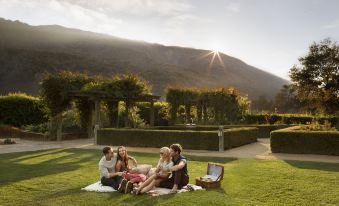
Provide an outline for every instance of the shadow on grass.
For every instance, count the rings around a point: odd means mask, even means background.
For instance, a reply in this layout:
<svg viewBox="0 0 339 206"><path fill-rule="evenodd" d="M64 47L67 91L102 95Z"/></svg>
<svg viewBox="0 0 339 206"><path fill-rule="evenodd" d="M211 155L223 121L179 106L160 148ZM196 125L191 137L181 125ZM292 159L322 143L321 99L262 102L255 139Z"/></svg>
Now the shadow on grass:
<svg viewBox="0 0 339 206"><path fill-rule="evenodd" d="M38 154L30 157L19 159L21 158L14 158L21 154L20 153L10 154L5 154L0 156L0 181L1 185L18 182L24 180L28 180L32 178L45 176L67 172L76 170L80 168L82 163L87 163L95 161L100 157L96 158L96 154L89 152L85 150L75 149L58 149L54 149L46 153L46 150L39 152L44 154ZM55 155L59 153L63 155L59 157L52 157L48 155L52 154ZM21 162L28 159L32 159L32 161L27 164ZM36 151L34 152L25 152L24 155L28 155L33 154L38 152ZM38 163L34 163L34 158L39 158Z"/></svg>
<svg viewBox="0 0 339 206"><path fill-rule="evenodd" d="M228 163L239 159L236 158L228 157L211 157L203 156L187 155L183 155L190 161L207 162L221 163L222 164ZM157 154L149 153L133 152L129 152L129 155L133 156L134 155L146 158L159 158L159 155Z"/></svg>
<svg viewBox="0 0 339 206"><path fill-rule="evenodd" d="M141 195L137 196L133 195L128 195L128 196L125 200L124 198L124 203L125 203L129 205L145 205L150 206L155 205L162 201L170 199L176 196L174 195L164 195L156 197L154 197L147 195Z"/></svg>
<svg viewBox="0 0 339 206"><path fill-rule="evenodd" d="M15 157L9 160L14 161L23 161L28 160L34 158L42 157L47 155L51 155L59 153L65 151L65 149L61 148L63 149L55 149L39 150L39 154L36 154L37 151L32 151L28 153L26 151L25 154L23 156ZM21 151L19 154L22 154ZM29 154L29 153L33 153L34 154ZM15 153L17 154L19 153Z"/></svg>
<svg viewBox="0 0 339 206"><path fill-rule="evenodd" d="M302 169L318 170L325 171L335 172L339 172L339 163L332 163L314 162L298 161L292 160L287 160L283 161L294 167L296 167Z"/></svg>
<svg viewBox="0 0 339 206"><path fill-rule="evenodd" d="M186 155L186 158L190 161L207 162L211 162L225 164L230 162L238 160L236 159L238 158L224 157L210 157L200 156Z"/></svg>

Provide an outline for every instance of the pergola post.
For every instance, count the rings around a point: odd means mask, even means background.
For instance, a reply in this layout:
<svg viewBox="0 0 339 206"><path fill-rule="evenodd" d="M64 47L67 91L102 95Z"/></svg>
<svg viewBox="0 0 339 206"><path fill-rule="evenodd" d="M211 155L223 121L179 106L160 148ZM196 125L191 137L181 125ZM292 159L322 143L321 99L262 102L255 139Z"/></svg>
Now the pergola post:
<svg viewBox="0 0 339 206"><path fill-rule="evenodd" d="M109 125L110 127L114 127L118 128L119 126L119 101L107 101L108 108L109 112L108 110L109 120Z"/></svg>
<svg viewBox="0 0 339 206"><path fill-rule="evenodd" d="M224 146L224 129L223 125L220 125L218 130L219 146L219 152L223 152L225 147ZM229 147L229 144L227 148L229 149L230 145Z"/></svg>
<svg viewBox="0 0 339 206"><path fill-rule="evenodd" d="M202 111L203 113L202 108L202 104L198 103L197 106L197 113L198 123L201 123L202 119Z"/></svg>
<svg viewBox="0 0 339 206"><path fill-rule="evenodd" d="M116 128L120 127L119 126L119 101L117 101L116 104L116 109L114 114L112 115L115 115L116 119L115 124L116 124Z"/></svg>
<svg viewBox="0 0 339 206"><path fill-rule="evenodd" d="M204 103L202 107L203 113L203 124L206 124L208 119L207 111L207 107L205 103Z"/></svg>
<svg viewBox="0 0 339 206"><path fill-rule="evenodd" d="M336 114L337 121L335 126L338 131L339 129L339 109L337 112L336 110L335 116Z"/></svg>
<svg viewBox="0 0 339 206"><path fill-rule="evenodd" d="M178 106L173 104L170 104L170 118L171 116L170 121L170 125L175 125L177 117L177 112Z"/></svg>
<svg viewBox="0 0 339 206"><path fill-rule="evenodd" d="M150 104L150 126L153 127L154 125L154 101L151 101Z"/></svg>
<svg viewBox="0 0 339 206"><path fill-rule="evenodd" d="M56 138L58 142L62 141L62 113L60 113L55 117L56 119Z"/></svg>
<svg viewBox="0 0 339 206"><path fill-rule="evenodd" d="M93 108L92 101L90 105L89 112L87 122L87 130L88 138L94 138L94 134L93 129L94 128L93 121Z"/></svg>
<svg viewBox="0 0 339 206"><path fill-rule="evenodd" d="M100 127L101 123L100 118L100 100L96 99L95 102L95 120L94 135L94 141L96 145L97 143L97 131Z"/></svg>
<svg viewBox="0 0 339 206"><path fill-rule="evenodd" d="M130 103L127 101L125 101L125 110L126 108L125 113L125 127L130 127L128 115L129 115L129 111Z"/></svg>
<svg viewBox="0 0 339 206"><path fill-rule="evenodd" d="M190 104L186 104L185 107L186 121L186 123L192 123L191 120L191 113L190 115L191 111L191 105Z"/></svg>

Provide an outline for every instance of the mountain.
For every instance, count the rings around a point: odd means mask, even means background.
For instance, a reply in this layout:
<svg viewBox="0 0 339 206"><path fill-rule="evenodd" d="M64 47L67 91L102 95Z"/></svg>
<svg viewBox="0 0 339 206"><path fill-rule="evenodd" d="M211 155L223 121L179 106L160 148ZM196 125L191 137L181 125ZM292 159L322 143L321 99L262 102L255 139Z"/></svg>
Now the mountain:
<svg viewBox="0 0 339 206"><path fill-rule="evenodd" d="M0 18L0 94L17 91L26 92L32 94L38 94L39 82L44 71L55 72L60 70L85 71L91 74L100 74L104 76L108 76L118 73L136 73L150 82L153 88L153 94L164 95L164 89L169 85L177 85L204 88L226 87L233 86L237 88L244 94L248 94L251 99L264 95L270 99L280 90L283 84L288 84L288 81L249 65L240 60L221 53L215 56L214 60L211 64L214 54L207 50L196 49L172 46L166 46L139 41L133 41L102 34L67 28L58 25L42 26L33 26L17 21L4 20Z"/></svg>

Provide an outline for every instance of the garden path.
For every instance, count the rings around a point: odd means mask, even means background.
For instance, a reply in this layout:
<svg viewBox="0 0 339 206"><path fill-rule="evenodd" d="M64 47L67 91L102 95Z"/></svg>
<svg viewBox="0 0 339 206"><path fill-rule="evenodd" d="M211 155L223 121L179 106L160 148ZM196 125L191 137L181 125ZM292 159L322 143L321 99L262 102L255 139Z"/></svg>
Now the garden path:
<svg viewBox="0 0 339 206"><path fill-rule="evenodd" d="M292 160L311 161L320 162L339 163L339 156L318 155L304 154L291 154L275 153L271 153L270 146L270 139L258 139L258 141L254 143L235 148L221 152L216 151L198 150L184 150L183 154L199 156L221 157L244 158L252 158L268 160ZM94 139L88 139L66 140L60 142L50 141L36 141L30 140L14 139L18 143L11 145L0 145L0 154L4 153L8 153L28 151L32 151L48 149L59 148L73 148L96 149L101 149L104 147L101 145L94 145ZM128 150L132 152L158 153L160 148L128 147ZM114 150L117 146L113 146Z"/></svg>

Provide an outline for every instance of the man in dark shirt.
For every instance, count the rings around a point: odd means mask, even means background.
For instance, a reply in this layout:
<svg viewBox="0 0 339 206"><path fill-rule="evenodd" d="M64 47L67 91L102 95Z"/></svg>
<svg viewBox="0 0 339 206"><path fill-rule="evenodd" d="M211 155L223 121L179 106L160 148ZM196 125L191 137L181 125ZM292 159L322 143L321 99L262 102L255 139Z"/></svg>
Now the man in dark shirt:
<svg viewBox="0 0 339 206"><path fill-rule="evenodd" d="M184 186L188 184L189 180L188 172L187 167L187 161L185 157L180 154L182 150L182 148L180 144L172 144L170 147L170 154L172 158L173 164L173 166L169 169L167 169L168 172L172 172L172 176L168 179L163 181L160 183L160 187L168 188L171 189L171 193L175 193Z"/></svg>

